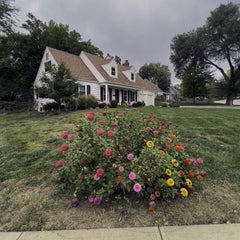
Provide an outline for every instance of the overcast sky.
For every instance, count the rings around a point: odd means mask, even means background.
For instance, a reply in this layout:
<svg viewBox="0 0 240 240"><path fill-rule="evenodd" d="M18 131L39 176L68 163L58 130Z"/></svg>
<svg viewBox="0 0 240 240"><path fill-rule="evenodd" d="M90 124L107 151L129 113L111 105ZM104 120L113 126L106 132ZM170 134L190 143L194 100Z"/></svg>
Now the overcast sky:
<svg viewBox="0 0 240 240"><path fill-rule="evenodd" d="M20 23L25 22L27 13L31 12L36 17L45 23L53 19L55 22L69 25L70 30L75 30L81 34L83 40L91 40L94 45L104 52L104 56L108 53L113 56L117 55L121 58L123 63L127 59L137 70L146 63L157 62L168 66L171 71L172 75L171 79L173 83L177 82L173 71L173 67L169 60L170 52L170 44L172 39L175 35L184 33L202 26L205 22L211 11L218 7L221 3L228 4L229 0L15 0L13 5L20 9L18 16ZM240 3L240 0L232 0L233 3Z"/></svg>

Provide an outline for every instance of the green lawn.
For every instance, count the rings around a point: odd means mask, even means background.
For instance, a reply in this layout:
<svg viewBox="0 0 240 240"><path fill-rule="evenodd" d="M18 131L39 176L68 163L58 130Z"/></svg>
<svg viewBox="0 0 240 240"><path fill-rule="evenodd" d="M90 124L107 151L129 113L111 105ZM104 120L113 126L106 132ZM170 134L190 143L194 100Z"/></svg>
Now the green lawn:
<svg viewBox="0 0 240 240"><path fill-rule="evenodd" d="M72 197L69 193L60 191L57 187L54 178L46 172L53 166L56 160L60 159L61 131L66 130L73 131L75 121L78 117L79 112L69 113L63 113L59 115L46 115L33 112L21 112L11 113L0 117L0 210L1 214L0 225L0 231L54 229L66 229L100 227L141 226L150 226L155 224L166 225L235 222L240 222L240 143L239 128L240 110L234 109L193 109L171 108L159 108L147 107L141 109L147 113L153 111L163 119L172 122L179 127L179 134L186 149L193 157L202 157L204 160L205 170L209 173L201 188L187 199L160 203L154 213L147 212L146 203L128 199L120 204L112 203L94 208L90 206L84 201L80 203L80 207L76 209L71 207L69 203Z"/></svg>

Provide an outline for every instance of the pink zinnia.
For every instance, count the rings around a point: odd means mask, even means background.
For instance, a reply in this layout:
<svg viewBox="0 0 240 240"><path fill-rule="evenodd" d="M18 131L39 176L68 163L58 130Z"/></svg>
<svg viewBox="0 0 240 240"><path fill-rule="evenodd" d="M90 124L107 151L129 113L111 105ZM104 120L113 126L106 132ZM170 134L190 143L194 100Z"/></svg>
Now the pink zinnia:
<svg viewBox="0 0 240 240"><path fill-rule="evenodd" d="M128 176L130 180L135 180L136 178L136 174L134 172L130 172Z"/></svg>
<svg viewBox="0 0 240 240"><path fill-rule="evenodd" d="M75 135L74 134L70 134L68 137L68 138L69 141L73 141L75 139Z"/></svg>
<svg viewBox="0 0 240 240"><path fill-rule="evenodd" d="M127 156L128 161L129 160L132 160L134 157L135 156L131 153L130 152Z"/></svg>
<svg viewBox="0 0 240 240"><path fill-rule="evenodd" d="M197 163L199 164L203 164L203 159L201 158L197 158Z"/></svg>
<svg viewBox="0 0 240 240"><path fill-rule="evenodd" d="M95 202L94 201L94 197L93 196L89 196L88 198L88 202L91 203Z"/></svg>
<svg viewBox="0 0 240 240"><path fill-rule="evenodd" d="M58 160L55 164L56 168L58 168L62 167L64 163L63 162L62 160Z"/></svg>
<svg viewBox="0 0 240 240"><path fill-rule="evenodd" d="M100 168L98 170L97 168L96 174L100 177L102 177L104 174L104 170Z"/></svg>
<svg viewBox="0 0 240 240"><path fill-rule="evenodd" d="M67 144L63 144L61 147L61 151L64 152L66 152L68 149L69 148Z"/></svg>
<svg viewBox="0 0 240 240"><path fill-rule="evenodd" d="M117 122L116 121L112 121L111 124L112 128L113 127L117 126Z"/></svg>
<svg viewBox="0 0 240 240"><path fill-rule="evenodd" d="M104 120L99 120L99 124L102 125L104 124Z"/></svg>
<svg viewBox="0 0 240 240"><path fill-rule="evenodd" d="M123 172L124 171L124 167L122 166L119 167L119 172Z"/></svg>
<svg viewBox="0 0 240 240"><path fill-rule="evenodd" d="M98 136L102 136L104 132L102 131L104 130L97 130L97 134Z"/></svg>
<svg viewBox="0 0 240 240"><path fill-rule="evenodd" d="M98 111L99 109L99 107L96 107L95 110Z"/></svg>
<svg viewBox="0 0 240 240"><path fill-rule="evenodd" d="M87 118L90 122L91 121L94 119L94 113L91 112L87 114Z"/></svg>
<svg viewBox="0 0 240 240"><path fill-rule="evenodd" d="M106 157L110 157L112 154L112 150L110 149L106 149L105 151L105 155Z"/></svg>
<svg viewBox="0 0 240 240"><path fill-rule="evenodd" d="M150 200L154 201L156 197L155 194L150 194Z"/></svg>
<svg viewBox="0 0 240 240"><path fill-rule="evenodd" d="M99 177L96 173L94 176L94 180L96 181L100 180L100 175Z"/></svg>
<svg viewBox="0 0 240 240"><path fill-rule="evenodd" d="M63 139L66 139L68 136L68 131L63 131L61 135Z"/></svg>
<svg viewBox="0 0 240 240"><path fill-rule="evenodd" d="M115 133L113 132L115 131L109 130L107 133L108 137L113 137Z"/></svg>
<svg viewBox="0 0 240 240"><path fill-rule="evenodd" d="M133 190L138 193L139 192L140 192L142 187L141 186L139 183L135 183L133 187Z"/></svg>

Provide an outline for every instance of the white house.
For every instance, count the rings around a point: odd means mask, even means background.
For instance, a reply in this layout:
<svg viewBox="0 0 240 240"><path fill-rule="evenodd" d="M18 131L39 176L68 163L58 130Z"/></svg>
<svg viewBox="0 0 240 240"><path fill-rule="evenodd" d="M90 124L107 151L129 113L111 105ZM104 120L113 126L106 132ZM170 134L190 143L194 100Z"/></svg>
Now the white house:
<svg viewBox="0 0 240 240"><path fill-rule="evenodd" d="M38 95L38 88L42 86L41 78L45 72L46 66L53 65L57 66L62 63L69 69L72 76L75 79L79 82L79 89L80 95L93 95L100 101L108 103L112 100L115 100L119 102L131 102L144 101L146 106L150 105L154 105L154 101L156 93L152 90L151 84L140 77L133 66L129 66L129 64L117 64L112 57L112 59L104 59L95 55L82 51L79 56L75 55L49 47L46 47L38 72L34 82L34 97L36 110L43 111L44 104L54 101L52 99L40 98Z"/></svg>

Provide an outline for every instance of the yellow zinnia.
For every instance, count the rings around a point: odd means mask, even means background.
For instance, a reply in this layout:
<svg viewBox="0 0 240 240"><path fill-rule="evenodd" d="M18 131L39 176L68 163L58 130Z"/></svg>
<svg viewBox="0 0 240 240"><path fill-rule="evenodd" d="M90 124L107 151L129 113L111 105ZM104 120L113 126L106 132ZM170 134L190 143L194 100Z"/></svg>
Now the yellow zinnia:
<svg viewBox="0 0 240 240"><path fill-rule="evenodd" d="M190 188L192 188L192 181L190 179L186 179L185 184Z"/></svg>
<svg viewBox="0 0 240 240"><path fill-rule="evenodd" d="M165 175L171 176L172 174L171 170L170 169L166 169L165 173L167 174Z"/></svg>
<svg viewBox="0 0 240 240"><path fill-rule="evenodd" d="M170 177L167 181L167 185L170 187L174 186L174 180L171 178Z"/></svg>
<svg viewBox="0 0 240 240"><path fill-rule="evenodd" d="M172 163L174 167L178 167L179 166L179 162L175 159L172 159Z"/></svg>
<svg viewBox="0 0 240 240"><path fill-rule="evenodd" d="M188 197L188 190L185 188L181 188L180 190L180 194L184 197Z"/></svg>
<svg viewBox="0 0 240 240"><path fill-rule="evenodd" d="M154 147L154 143L151 141L147 141L146 144L148 148L153 148Z"/></svg>

